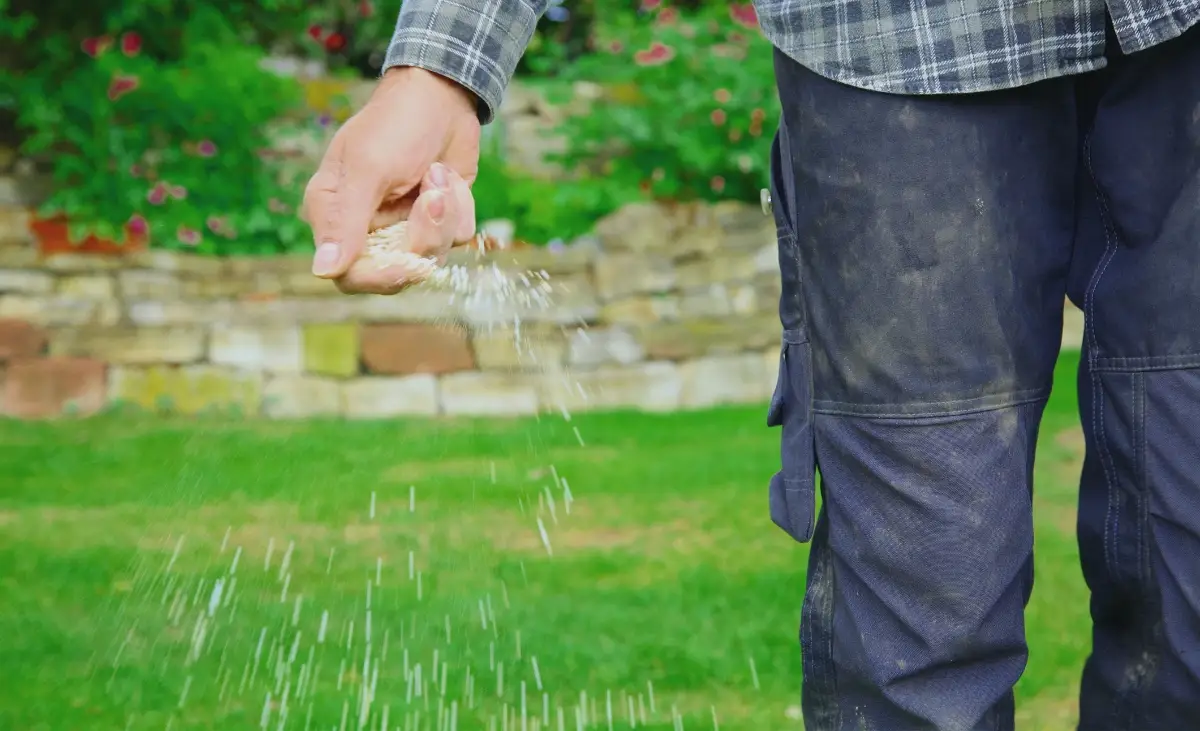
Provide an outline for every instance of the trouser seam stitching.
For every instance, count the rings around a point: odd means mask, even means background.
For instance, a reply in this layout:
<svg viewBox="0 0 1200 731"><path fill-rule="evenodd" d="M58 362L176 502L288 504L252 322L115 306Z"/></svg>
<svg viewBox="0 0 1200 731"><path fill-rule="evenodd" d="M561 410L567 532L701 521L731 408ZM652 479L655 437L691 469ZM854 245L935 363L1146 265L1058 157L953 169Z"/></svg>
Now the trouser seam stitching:
<svg viewBox="0 0 1200 731"><path fill-rule="evenodd" d="M1107 501L1103 539L1105 569L1113 580L1118 579L1115 553L1116 533L1120 516L1112 465L1112 458L1108 448L1103 411L1105 404L1100 375L1095 368L1099 350L1096 329L1095 304L1095 293L1108 267L1114 259L1118 244L1107 203L1095 174L1090 136L1085 143L1085 164L1096 198L1105 235L1105 250L1094 273L1085 296L1085 331L1088 336L1088 350L1087 357L1092 385L1092 426L1104 476ZM1125 706L1125 694L1119 692L1114 695L1109 717L1110 721L1119 718L1121 708Z"/></svg>

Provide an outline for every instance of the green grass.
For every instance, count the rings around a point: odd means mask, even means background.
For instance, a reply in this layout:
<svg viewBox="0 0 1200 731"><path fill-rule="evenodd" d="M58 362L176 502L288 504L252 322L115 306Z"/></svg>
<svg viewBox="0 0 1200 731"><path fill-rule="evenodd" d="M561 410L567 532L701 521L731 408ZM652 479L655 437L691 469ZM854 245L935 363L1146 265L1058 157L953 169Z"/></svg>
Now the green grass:
<svg viewBox="0 0 1200 731"><path fill-rule="evenodd" d="M672 729L670 706L687 715L686 729L710 729L713 705L726 731L796 730L800 665L796 636L807 552L767 522L764 485L777 462L777 433L763 428L763 408L740 408L676 415L597 414L564 425L559 419L364 423L248 423L229 420L164 420L120 415L50 424L0 424L0 729L258 729L265 700L300 633L291 673L289 728L301 729L311 701L314 729L332 729L363 687L367 590L382 559L379 585L371 589L372 657L380 660L374 718L390 703L390 725L406 729L405 709L421 709L422 724L437 722L440 688L408 704L403 655L429 679L435 649L449 665L445 705L458 701L458 729L487 728L487 715L520 708L520 682L526 682L530 717L542 715L531 658L554 708L563 704L569 730L581 690L604 716L605 691L612 690L617 719L628 717L626 695L649 706L647 683L653 682L657 713L645 729ZM1081 454L1072 395L1074 359L1065 357L1043 430L1037 473L1038 586L1027 615L1032 661L1018 689L1021 729L1072 729L1077 679L1088 646L1085 597L1073 539L1074 486ZM231 602L216 607L196 658L187 658L198 616L206 614L215 579L227 572L238 546L242 551ZM550 465L569 480L574 500L570 515L555 490L557 525L542 507L554 556L548 556L535 523L542 487L553 484ZM312 647L316 683L299 699L297 679ZM290 541L294 543L285 600L279 570ZM490 653L504 666L504 699L499 701ZM466 669L475 677L475 710L467 710ZM409 550L421 575L421 599L408 573ZM315 645L323 611L329 612L327 641ZM251 657L264 630L263 656L255 671ZM169 573L166 569L180 536L187 536ZM277 728L280 710L276 694L269 728ZM579 447L572 426L577 424L588 445ZM410 486L415 486L416 512L409 511ZM344 644L354 620L352 648Z"/></svg>

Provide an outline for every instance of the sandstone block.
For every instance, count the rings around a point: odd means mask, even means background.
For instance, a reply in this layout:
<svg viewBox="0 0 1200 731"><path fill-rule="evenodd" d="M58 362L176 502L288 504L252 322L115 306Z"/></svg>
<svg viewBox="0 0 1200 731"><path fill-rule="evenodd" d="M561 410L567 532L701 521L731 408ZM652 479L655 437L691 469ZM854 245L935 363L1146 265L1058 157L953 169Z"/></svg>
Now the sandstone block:
<svg viewBox="0 0 1200 731"><path fill-rule="evenodd" d="M706 288L714 284L724 284L750 281L757 272L757 264L754 256L744 253L719 253L700 259L683 262L676 265L679 288L685 290Z"/></svg>
<svg viewBox="0 0 1200 731"><path fill-rule="evenodd" d="M103 272L110 272L126 267L125 257L120 256L100 255L81 253L61 253L46 257L42 261L42 266L49 271L64 274L85 274Z"/></svg>
<svg viewBox="0 0 1200 731"><path fill-rule="evenodd" d="M432 416L438 414L439 408L437 377L430 373L396 377L366 377L346 381L342 388L344 414L349 418L385 418L401 416Z"/></svg>
<svg viewBox="0 0 1200 731"><path fill-rule="evenodd" d="M18 269L0 269L0 293L39 294L47 294L53 291L55 282L54 277L44 272L34 270Z"/></svg>
<svg viewBox="0 0 1200 731"><path fill-rule="evenodd" d="M67 297L95 300L110 300L116 297L116 291L113 279L105 275L98 274L94 275L74 275L61 277L58 284L58 292Z"/></svg>
<svg viewBox="0 0 1200 731"><path fill-rule="evenodd" d="M355 323L318 323L305 325L302 330L304 362L304 369L307 373L340 377L349 377L359 372L359 326Z"/></svg>
<svg viewBox="0 0 1200 731"><path fill-rule="evenodd" d="M701 318L722 318L733 314L733 305L728 287L721 284L714 284L707 287L691 290L680 294L680 318L687 320Z"/></svg>
<svg viewBox="0 0 1200 731"><path fill-rule="evenodd" d="M646 325L663 321L678 320L681 316L681 298L677 295L659 295L655 296L633 296L605 303L598 318L603 322L616 325Z"/></svg>
<svg viewBox="0 0 1200 731"><path fill-rule="evenodd" d="M11 245L24 245L32 242L32 236L29 227L29 211L25 207L0 205L0 248Z"/></svg>
<svg viewBox="0 0 1200 731"><path fill-rule="evenodd" d="M1084 337L1084 315L1082 311L1069 302L1065 304L1062 349L1078 351L1082 348Z"/></svg>
<svg viewBox="0 0 1200 731"><path fill-rule="evenodd" d="M148 249L143 251L131 252L128 256L128 263L137 268L167 273L182 274L216 279L228 272L224 260L216 257L197 255L159 249Z"/></svg>
<svg viewBox="0 0 1200 731"><path fill-rule="evenodd" d="M391 296L364 295L348 297L341 301L346 302L352 317L363 322L376 323L425 322L444 322L453 319L453 314L456 310L456 302L451 292L418 288Z"/></svg>
<svg viewBox="0 0 1200 731"><path fill-rule="evenodd" d="M147 368L131 367L116 367L111 370L109 378L109 396L111 400L134 404L148 411L164 411L189 415L212 410L234 410L243 415L252 416L258 414L262 399L262 374L204 365L179 367L153 366Z"/></svg>
<svg viewBox="0 0 1200 731"><path fill-rule="evenodd" d="M757 252L753 254L754 267L757 274L772 274L778 277L780 271L779 264L779 250L777 242L772 242L761 247Z"/></svg>
<svg viewBox="0 0 1200 731"><path fill-rule="evenodd" d="M681 405L686 408L705 408L723 404L755 403L768 399L774 384L769 377L764 357L758 352L734 355L705 357L683 363L680 367L683 382Z"/></svg>
<svg viewBox="0 0 1200 731"><path fill-rule="evenodd" d="M350 298L340 298L318 297L311 298L257 299L252 296L236 302L236 310L241 321L247 324L284 326L305 323L324 323L341 322L354 319Z"/></svg>
<svg viewBox="0 0 1200 731"><path fill-rule="evenodd" d="M178 276L170 272L144 269L129 269L118 272L118 280L121 297L128 299L150 299L173 300L180 298L183 293L183 286Z"/></svg>
<svg viewBox="0 0 1200 731"><path fill-rule="evenodd" d="M300 330L297 326L263 326L221 325L213 328L207 357L213 364L272 373L300 373L303 363L303 351Z"/></svg>
<svg viewBox="0 0 1200 731"><path fill-rule="evenodd" d="M235 323L241 321L235 303L228 301L186 301L180 300L158 301L129 301L126 308L126 315L130 323L137 326L165 326L206 325L218 323Z"/></svg>
<svg viewBox="0 0 1200 731"><path fill-rule="evenodd" d="M279 285L283 293L290 296L309 297L320 296L335 297L345 297L331 281L314 276L309 272L303 273L289 273L277 275Z"/></svg>
<svg viewBox="0 0 1200 731"><path fill-rule="evenodd" d="M535 414L538 410L539 399L537 385L530 377L521 375L479 372L463 372L444 375L440 378L439 387L442 413L449 415L478 416L498 416Z"/></svg>
<svg viewBox="0 0 1200 731"><path fill-rule="evenodd" d="M564 361L566 346L563 334L559 328L531 326L518 329L503 326L477 331L470 337L477 367L486 370L536 370L560 367Z"/></svg>
<svg viewBox="0 0 1200 731"><path fill-rule="evenodd" d="M629 329L620 327L577 329L570 335L567 362L570 366L589 367L612 363L619 364L631 364L644 359L645 351Z"/></svg>
<svg viewBox="0 0 1200 731"><path fill-rule="evenodd" d="M35 358L13 361L7 368L3 386L3 397L0 402L6 415L21 418L50 418L65 415L88 415L98 411L105 405L106 385L105 364L98 360L75 358Z"/></svg>
<svg viewBox="0 0 1200 731"><path fill-rule="evenodd" d="M31 323L22 320L0 319L0 364L13 360L31 358L41 354L47 343L48 336L44 330Z"/></svg>
<svg viewBox="0 0 1200 731"><path fill-rule="evenodd" d="M548 410L572 412L602 409L634 409L644 411L669 411L679 407L683 383L678 366L673 363L659 361L626 366L607 366L587 371L572 371L539 380L539 388L543 405Z"/></svg>
<svg viewBox="0 0 1200 731"><path fill-rule="evenodd" d="M114 327L110 328L83 327L53 331L50 340L50 354L56 356L91 357L111 363L125 365L170 364L184 364L201 360L204 356L206 335L203 329L191 327L146 328Z"/></svg>
<svg viewBox="0 0 1200 731"><path fill-rule="evenodd" d="M342 410L342 391L340 381L314 376L286 375L278 375L268 379L264 387L263 400L263 413L270 418L282 419L303 418L340 415Z"/></svg>
<svg viewBox="0 0 1200 731"><path fill-rule="evenodd" d="M465 332L458 328L442 327L418 324L397 324L393 325L368 325L363 328L361 337L362 359L369 372L379 374L447 373L472 369L475 365L472 351Z"/></svg>
<svg viewBox="0 0 1200 731"><path fill-rule="evenodd" d="M611 252L625 251L634 252L664 251L669 248L676 232L676 219L669 210L656 204L648 203L638 203L625 206L596 223L595 233L602 243L605 250Z"/></svg>
<svg viewBox="0 0 1200 731"><path fill-rule="evenodd" d="M677 274L668 257L630 253L610 253L601 257L595 262L594 271L598 293L606 301L620 298L635 294L650 294L671 291L677 284Z"/></svg>
<svg viewBox="0 0 1200 731"><path fill-rule="evenodd" d="M685 360L703 355L736 353L748 350L762 350L778 342L780 335L780 324L776 315L763 313L755 316L659 323L642 327L638 335L650 359Z"/></svg>
<svg viewBox="0 0 1200 731"><path fill-rule="evenodd" d="M114 325L119 321L121 312L118 303L112 300L101 301L54 295L38 296L11 294L0 296L0 318L21 319L47 326L78 326L89 325L105 327Z"/></svg>

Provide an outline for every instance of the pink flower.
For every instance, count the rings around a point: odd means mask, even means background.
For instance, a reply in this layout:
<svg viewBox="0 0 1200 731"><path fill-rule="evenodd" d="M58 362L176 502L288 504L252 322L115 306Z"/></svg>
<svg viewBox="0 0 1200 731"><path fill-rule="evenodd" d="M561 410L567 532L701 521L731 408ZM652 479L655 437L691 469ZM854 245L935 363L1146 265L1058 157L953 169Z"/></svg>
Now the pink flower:
<svg viewBox="0 0 1200 731"><path fill-rule="evenodd" d="M275 197L269 199L268 204L268 208L272 213L281 214L286 214L290 212L290 207Z"/></svg>
<svg viewBox="0 0 1200 731"><path fill-rule="evenodd" d="M711 112L710 119L714 126L723 126L727 120L727 116L725 111L721 109L716 109Z"/></svg>
<svg viewBox="0 0 1200 731"><path fill-rule="evenodd" d="M618 40L612 40L609 45L609 50L611 53L618 54L624 50L624 46L622 42Z"/></svg>
<svg viewBox="0 0 1200 731"><path fill-rule="evenodd" d="M373 3L368 0L362 0L359 4L359 13L361 17L368 18L373 17L375 10Z"/></svg>
<svg viewBox="0 0 1200 731"><path fill-rule="evenodd" d="M134 214L127 222L126 227L129 233L136 237L141 237L146 235L148 231L148 223L146 219L139 214Z"/></svg>
<svg viewBox="0 0 1200 731"><path fill-rule="evenodd" d="M147 193L147 201L152 205L158 206L164 204L168 194L168 190L166 185L160 182L153 186Z"/></svg>
<svg viewBox="0 0 1200 731"><path fill-rule="evenodd" d="M731 93L727 89L721 88L715 91L713 96L715 101L720 104L725 104L731 101L732 97Z"/></svg>
<svg viewBox="0 0 1200 731"><path fill-rule="evenodd" d="M121 52L128 57L136 56L140 53L142 46L142 39L137 33L131 32L127 32L121 38Z"/></svg>
<svg viewBox="0 0 1200 731"><path fill-rule="evenodd" d="M721 193L725 189L726 183L724 178L720 176L715 176L710 180L710 185L713 191L717 193Z"/></svg>
<svg viewBox="0 0 1200 731"><path fill-rule="evenodd" d="M187 196L187 189L182 186L171 186L169 190L170 196L176 200L184 200Z"/></svg>
<svg viewBox="0 0 1200 731"><path fill-rule="evenodd" d="M324 30L319 25L313 24L315 25L310 25L307 31L308 35L314 40L321 41L324 36Z"/></svg>
<svg viewBox="0 0 1200 731"><path fill-rule="evenodd" d="M202 238L201 233L194 229L181 225L177 230L177 237L180 242L189 246L196 246L201 242Z"/></svg>
<svg viewBox="0 0 1200 731"><path fill-rule="evenodd" d="M734 22L746 28L753 29L758 29L758 20L756 11L752 3L746 3L744 4L735 4L730 6L730 16Z"/></svg>
<svg viewBox="0 0 1200 731"><path fill-rule="evenodd" d="M217 152L217 146L210 140L205 139L199 142L196 147L196 152L200 157L210 158L215 156Z"/></svg>
<svg viewBox="0 0 1200 731"><path fill-rule="evenodd" d="M639 51L634 54L634 60L638 65L645 66L653 66L665 64L672 60L675 56L675 52L673 48L655 40L651 45L649 49Z"/></svg>
<svg viewBox="0 0 1200 731"><path fill-rule="evenodd" d="M99 37L93 37L84 39L81 43L81 49L88 55L93 58L99 57L111 47L112 39L108 36L101 36Z"/></svg>
<svg viewBox="0 0 1200 731"><path fill-rule="evenodd" d="M662 6L664 0L642 0L641 7L641 11L649 12L657 9Z"/></svg>
<svg viewBox="0 0 1200 731"><path fill-rule="evenodd" d="M667 26L672 25L679 19L679 13L677 9L672 7L669 7L662 10L658 16L657 21L660 25Z"/></svg>
<svg viewBox="0 0 1200 731"><path fill-rule="evenodd" d="M138 88L140 82L138 77L129 75L116 75L110 83L107 94L110 101L114 101Z"/></svg>

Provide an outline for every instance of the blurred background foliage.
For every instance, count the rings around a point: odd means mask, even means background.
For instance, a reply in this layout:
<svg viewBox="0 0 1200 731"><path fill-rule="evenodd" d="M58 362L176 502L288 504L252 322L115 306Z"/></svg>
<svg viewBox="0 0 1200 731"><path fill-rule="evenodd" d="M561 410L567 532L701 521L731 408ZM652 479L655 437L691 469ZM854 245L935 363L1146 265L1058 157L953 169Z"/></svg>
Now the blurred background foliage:
<svg viewBox="0 0 1200 731"><path fill-rule="evenodd" d="M321 84L279 71L281 58L294 66L317 65L329 83L377 76L401 0L144 0L0 0L0 142L39 162L54 178L53 192L40 214L68 218L75 236L90 232L114 240L148 233L152 245L226 255L307 250L311 244L295 212L308 171L287 153L289 140L326 136L339 120L312 108L310 86ZM777 115L770 46L760 37L751 4L703 0L562 0L547 12L518 71L518 82L573 110L553 133L566 141L553 160L562 172L552 177L521 171L505 160L494 136L486 146L475 190L481 217L513 220L519 239L540 244L569 240L587 232L596 219L629 201L754 200L765 179L770 133ZM571 104L582 82L598 94L590 104Z"/></svg>

